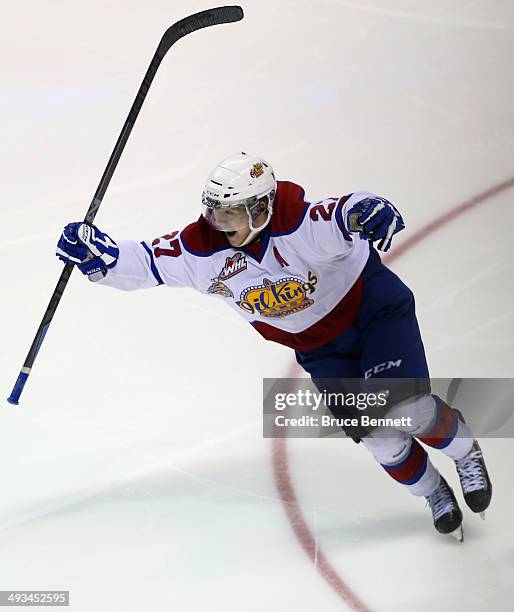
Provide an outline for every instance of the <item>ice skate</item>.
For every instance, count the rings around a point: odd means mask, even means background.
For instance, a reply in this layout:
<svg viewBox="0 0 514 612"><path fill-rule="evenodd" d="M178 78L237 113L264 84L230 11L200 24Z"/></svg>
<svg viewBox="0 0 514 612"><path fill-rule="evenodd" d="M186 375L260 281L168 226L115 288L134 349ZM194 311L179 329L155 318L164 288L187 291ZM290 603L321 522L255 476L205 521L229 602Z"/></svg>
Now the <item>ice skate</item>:
<svg viewBox="0 0 514 612"><path fill-rule="evenodd" d="M432 512L435 529L440 533L451 535L459 541L463 542L462 517L462 513L451 488L441 475L437 488L429 495L426 498Z"/></svg>
<svg viewBox="0 0 514 612"><path fill-rule="evenodd" d="M484 520L485 512L490 503L492 495L492 485L485 464L482 452L478 442L475 440L470 451L464 458L455 461L465 501L469 508L475 513L479 513Z"/></svg>

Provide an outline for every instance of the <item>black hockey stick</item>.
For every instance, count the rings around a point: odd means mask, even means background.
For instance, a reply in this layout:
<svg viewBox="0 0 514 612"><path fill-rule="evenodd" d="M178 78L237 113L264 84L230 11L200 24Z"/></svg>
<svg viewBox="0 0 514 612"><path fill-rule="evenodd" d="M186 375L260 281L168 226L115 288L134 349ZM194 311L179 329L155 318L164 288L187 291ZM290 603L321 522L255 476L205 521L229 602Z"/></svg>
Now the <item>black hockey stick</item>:
<svg viewBox="0 0 514 612"><path fill-rule="evenodd" d="M210 26L238 21L243 18L243 9L239 6L224 6L203 11L185 18L179 21L167 29L162 38L154 55L125 122L103 174L85 217L84 222L91 224L96 215L117 165L153 80L164 57L173 44L183 37L197 30ZM17 405L35 360L74 267L74 264L66 264L57 284L45 313L35 336L17 380L7 402Z"/></svg>

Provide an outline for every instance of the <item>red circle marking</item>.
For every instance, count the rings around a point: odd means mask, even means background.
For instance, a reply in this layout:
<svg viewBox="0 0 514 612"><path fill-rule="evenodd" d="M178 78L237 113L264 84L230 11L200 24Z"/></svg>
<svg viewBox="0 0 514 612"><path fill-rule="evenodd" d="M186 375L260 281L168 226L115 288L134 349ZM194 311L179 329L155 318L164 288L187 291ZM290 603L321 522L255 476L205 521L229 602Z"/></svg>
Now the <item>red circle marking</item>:
<svg viewBox="0 0 514 612"><path fill-rule="evenodd" d="M317 569L319 573L350 608L360 612L370 612L370 608L358 597L332 566L323 552L305 519L293 485L287 450L287 439L272 439L272 459L274 480L283 506L292 529L300 544ZM514 186L514 177L496 185L449 210L415 232L411 236L396 247L394 252L384 257L384 262L390 264L419 243L439 229L472 209ZM299 366L295 362L290 366L286 378L295 378L299 370Z"/></svg>

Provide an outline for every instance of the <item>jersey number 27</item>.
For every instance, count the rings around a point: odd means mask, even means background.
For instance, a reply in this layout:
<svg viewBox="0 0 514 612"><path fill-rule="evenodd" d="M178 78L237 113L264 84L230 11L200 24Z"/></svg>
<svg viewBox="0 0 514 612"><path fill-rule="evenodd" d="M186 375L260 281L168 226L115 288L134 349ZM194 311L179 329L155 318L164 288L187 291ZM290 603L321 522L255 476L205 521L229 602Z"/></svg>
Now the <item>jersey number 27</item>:
<svg viewBox="0 0 514 612"><path fill-rule="evenodd" d="M157 258L161 256L165 256L176 257L180 256L182 253L179 240L176 238L178 231L163 236L154 240L153 240L152 244L154 255ZM163 248L160 246L156 246L160 244L161 240L164 241L168 241L169 247Z"/></svg>

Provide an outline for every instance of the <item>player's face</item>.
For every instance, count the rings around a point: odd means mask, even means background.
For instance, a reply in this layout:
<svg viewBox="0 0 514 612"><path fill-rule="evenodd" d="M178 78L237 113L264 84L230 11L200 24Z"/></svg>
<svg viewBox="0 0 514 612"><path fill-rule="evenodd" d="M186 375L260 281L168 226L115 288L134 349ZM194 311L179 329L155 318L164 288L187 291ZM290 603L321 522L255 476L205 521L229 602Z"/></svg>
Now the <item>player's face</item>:
<svg viewBox="0 0 514 612"><path fill-rule="evenodd" d="M250 228L248 222L248 216L247 218L245 227L241 229L234 231L224 231L231 246L236 247L240 246L246 239L250 233ZM267 211L261 213L254 217L253 222L254 229L262 226L266 222L267 218Z"/></svg>
<svg viewBox="0 0 514 612"><path fill-rule="evenodd" d="M211 225L217 229L224 232L232 232L244 229L248 227L248 214L246 208L243 206L237 206L237 207L213 209L210 213L211 214L210 221Z"/></svg>
<svg viewBox="0 0 514 612"><path fill-rule="evenodd" d="M268 215L267 208L267 199L262 198L259 202L259 208L255 207L255 202L252 203L252 212L249 212L248 203L244 203L224 208L211 206L208 202L203 201L203 216L207 222L212 228L225 234L230 244L235 247L241 246L251 232L249 220L249 214L252 214L252 224L255 229L259 228L266 223Z"/></svg>

